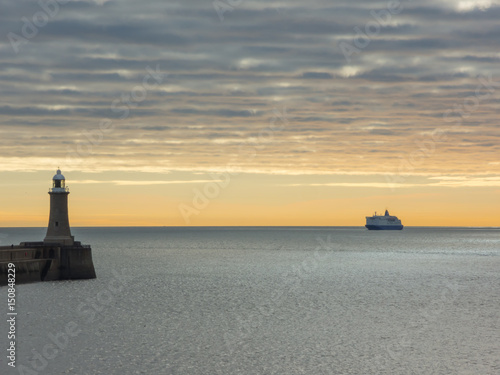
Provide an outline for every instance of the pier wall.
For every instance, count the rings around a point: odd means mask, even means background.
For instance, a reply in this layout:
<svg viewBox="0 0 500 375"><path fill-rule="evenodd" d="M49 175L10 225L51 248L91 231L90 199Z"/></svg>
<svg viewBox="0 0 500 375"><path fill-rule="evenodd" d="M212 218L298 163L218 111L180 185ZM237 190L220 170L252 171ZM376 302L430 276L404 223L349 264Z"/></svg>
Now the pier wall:
<svg viewBox="0 0 500 375"><path fill-rule="evenodd" d="M87 245L82 245L78 243L72 246L63 246L56 244L47 244L41 243L22 243L16 246L6 246L0 247L0 286L7 285L8 263L14 263L16 271L16 284L44 281L82 279L89 279L96 278L96 275L92 259L91 247Z"/></svg>

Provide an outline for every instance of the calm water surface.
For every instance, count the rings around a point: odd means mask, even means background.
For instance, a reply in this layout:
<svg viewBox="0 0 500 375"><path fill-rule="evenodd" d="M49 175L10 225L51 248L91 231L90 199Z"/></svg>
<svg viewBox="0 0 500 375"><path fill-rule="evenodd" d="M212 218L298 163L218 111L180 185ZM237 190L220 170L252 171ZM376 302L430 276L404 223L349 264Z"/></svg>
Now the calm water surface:
<svg viewBox="0 0 500 375"><path fill-rule="evenodd" d="M38 374L157 374L189 375L228 374L500 374L500 230L473 228L406 228L402 231L378 232L353 227L245 228L73 228L76 239L92 245L97 280L37 283L17 286L17 368L13 371L7 367L3 355L0 364L0 374L19 374L31 370ZM37 228L0 228L0 244L9 244L27 240L42 240L46 230ZM7 349L7 325L2 317L0 342ZM2 287L0 294L6 317L7 291Z"/></svg>

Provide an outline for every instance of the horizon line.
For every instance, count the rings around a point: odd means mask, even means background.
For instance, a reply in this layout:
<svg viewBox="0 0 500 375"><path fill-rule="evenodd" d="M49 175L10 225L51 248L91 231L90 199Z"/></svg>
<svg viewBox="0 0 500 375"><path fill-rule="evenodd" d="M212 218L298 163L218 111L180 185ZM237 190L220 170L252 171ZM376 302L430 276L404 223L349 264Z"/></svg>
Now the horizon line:
<svg viewBox="0 0 500 375"><path fill-rule="evenodd" d="M302 228L306 227L315 228L364 228L364 225L196 225L150 225L109 225L107 226L71 226L71 228L274 228L272 227L281 228ZM409 225L405 225L404 228L481 228L500 229L500 226L485 226L449 225L427 226ZM0 227L0 229L27 228L34 228L45 229L47 226L8 226L6 227Z"/></svg>

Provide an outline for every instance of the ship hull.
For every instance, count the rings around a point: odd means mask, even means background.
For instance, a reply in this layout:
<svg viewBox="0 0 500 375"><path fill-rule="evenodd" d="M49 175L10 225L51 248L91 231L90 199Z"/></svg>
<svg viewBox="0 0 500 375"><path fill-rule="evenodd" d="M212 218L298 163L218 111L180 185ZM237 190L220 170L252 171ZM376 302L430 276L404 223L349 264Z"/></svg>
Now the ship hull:
<svg viewBox="0 0 500 375"><path fill-rule="evenodd" d="M402 230L404 226L402 225L370 225L368 224L364 226L369 230Z"/></svg>

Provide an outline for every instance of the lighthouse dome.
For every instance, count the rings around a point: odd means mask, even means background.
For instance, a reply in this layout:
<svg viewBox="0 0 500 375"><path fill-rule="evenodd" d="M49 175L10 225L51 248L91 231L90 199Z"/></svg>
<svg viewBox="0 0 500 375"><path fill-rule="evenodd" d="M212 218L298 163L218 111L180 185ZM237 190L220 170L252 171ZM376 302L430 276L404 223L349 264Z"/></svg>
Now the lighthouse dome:
<svg viewBox="0 0 500 375"><path fill-rule="evenodd" d="M63 176L60 169L58 169L56 173L56 175L54 175L53 180L65 180L64 174Z"/></svg>

